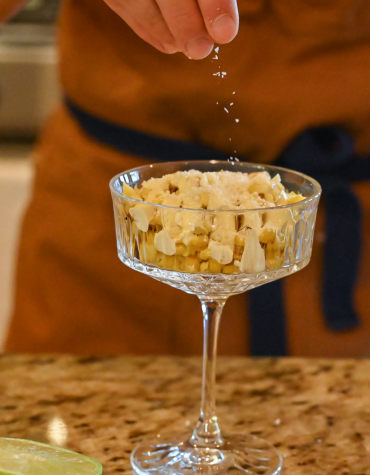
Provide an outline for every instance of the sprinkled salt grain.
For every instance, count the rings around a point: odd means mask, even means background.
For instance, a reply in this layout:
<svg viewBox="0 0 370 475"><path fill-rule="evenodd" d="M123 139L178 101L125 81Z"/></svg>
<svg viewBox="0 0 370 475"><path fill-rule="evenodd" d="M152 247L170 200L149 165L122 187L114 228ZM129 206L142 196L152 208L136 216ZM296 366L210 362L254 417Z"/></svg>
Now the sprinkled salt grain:
<svg viewBox="0 0 370 475"><path fill-rule="evenodd" d="M220 76L220 72L218 72L216 73L212 74L215 76Z"/></svg>
<svg viewBox="0 0 370 475"><path fill-rule="evenodd" d="M217 60L218 58L218 56L216 55L211 59L213 59Z"/></svg>
<svg viewBox="0 0 370 475"><path fill-rule="evenodd" d="M235 90L232 94L234 95L235 94Z"/></svg>
<svg viewBox="0 0 370 475"><path fill-rule="evenodd" d="M219 51L219 47L215 47L217 48L214 48L214 50L217 54Z"/></svg>
<svg viewBox="0 0 370 475"><path fill-rule="evenodd" d="M234 103L230 103L230 106L233 106Z"/></svg>
<svg viewBox="0 0 370 475"><path fill-rule="evenodd" d="M235 119L235 122L239 123L239 119Z"/></svg>
<svg viewBox="0 0 370 475"><path fill-rule="evenodd" d="M235 159L235 161L239 162L239 160L236 156Z"/></svg>
<svg viewBox="0 0 370 475"><path fill-rule="evenodd" d="M229 112L225 106L224 109L228 114Z"/></svg>

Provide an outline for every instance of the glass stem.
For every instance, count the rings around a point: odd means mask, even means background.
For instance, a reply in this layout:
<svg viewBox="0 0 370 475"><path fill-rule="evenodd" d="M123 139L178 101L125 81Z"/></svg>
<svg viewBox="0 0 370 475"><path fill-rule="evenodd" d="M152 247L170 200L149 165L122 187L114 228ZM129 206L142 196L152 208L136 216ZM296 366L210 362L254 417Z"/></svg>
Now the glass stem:
<svg viewBox="0 0 370 475"><path fill-rule="evenodd" d="M215 378L218 330L222 311L227 299L210 300L205 298L200 298L202 307L204 327L203 364L202 397L200 416L191 438L191 444L199 446L216 446L222 443L221 433L219 427L215 407Z"/></svg>

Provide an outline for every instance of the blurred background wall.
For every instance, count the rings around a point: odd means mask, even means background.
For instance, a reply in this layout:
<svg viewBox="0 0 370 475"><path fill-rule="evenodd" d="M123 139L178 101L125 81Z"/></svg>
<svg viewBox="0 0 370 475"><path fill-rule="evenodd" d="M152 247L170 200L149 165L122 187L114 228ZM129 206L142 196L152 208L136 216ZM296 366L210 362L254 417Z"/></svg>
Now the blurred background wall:
<svg viewBox="0 0 370 475"><path fill-rule="evenodd" d="M9 22L0 27L0 352L2 348L10 314L13 288L15 258L20 224L32 185L32 148L38 132L58 100L60 92L57 78L56 19L60 0L30 0L25 9Z"/></svg>

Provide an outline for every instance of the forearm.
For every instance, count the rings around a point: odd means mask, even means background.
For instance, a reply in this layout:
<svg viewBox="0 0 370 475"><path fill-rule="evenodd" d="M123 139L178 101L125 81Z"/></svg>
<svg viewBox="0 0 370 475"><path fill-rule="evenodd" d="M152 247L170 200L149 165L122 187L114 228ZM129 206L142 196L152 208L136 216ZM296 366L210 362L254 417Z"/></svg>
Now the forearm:
<svg viewBox="0 0 370 475"><path fill-rule="evenodd" d="M0 0L0 24L5 22L14 16L23 6L27 4L29 0Z"/></svg>

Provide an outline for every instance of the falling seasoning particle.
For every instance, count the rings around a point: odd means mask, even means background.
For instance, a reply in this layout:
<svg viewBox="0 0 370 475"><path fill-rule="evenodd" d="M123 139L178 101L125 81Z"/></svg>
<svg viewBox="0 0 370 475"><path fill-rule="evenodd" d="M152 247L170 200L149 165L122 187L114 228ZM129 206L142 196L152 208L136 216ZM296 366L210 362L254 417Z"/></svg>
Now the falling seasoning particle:
<svg viewBox="0 0 370 475"><path fill-rule="evenodd" d="M218 54L219 50L219 47L217 47L213 50Z"/></svg>
<svg viewBox="0 0 370 475"><path fill-rule="evenodd" d="M235 90L232 94L234 95L235 94Z"/></svg>
<svg viewBox="0 0 370 475"><path fill-rule="evenodd" d="M230 103L230 106L233 106L234 103Z"/></svg>
<svg viewBox="0 0 370 475"><path fill-rule="evenodd" d="M216 54L212 59L218 60L218 56Z"/></svg>
<svg viewBox="0 0 370 475"><path fill-rule="evenodd" d="M229 112L226 108L225 106L224 109L228 114Z"/></svg>
<svg viewBox="0 0 370 475"><path fill-rule="evenodd" d="M239 123L239 119L235 119L235 122Z"/></svg>
<svg viewBox="0 0 370 475"><path fill-rule="evenodd" d="M216 102L217 105L220 103Z"/></svg>
<svg viewBox="0 0 370 475"><path fill-rule="evenodd" d="M218 72L216 73L212 74L215 76L220 76L220 72Z"/></svg>
<svg viewBox="0 0 370 475"><path fill-rule="evenodd" d="M235 161L239 162L239 160L236 156L235 159Z"/></svg>
<svg viewBox="0 0 370 475"><path fill-rule="evenodd" d="M228 139L231 141L231 138Z"/></svg>

